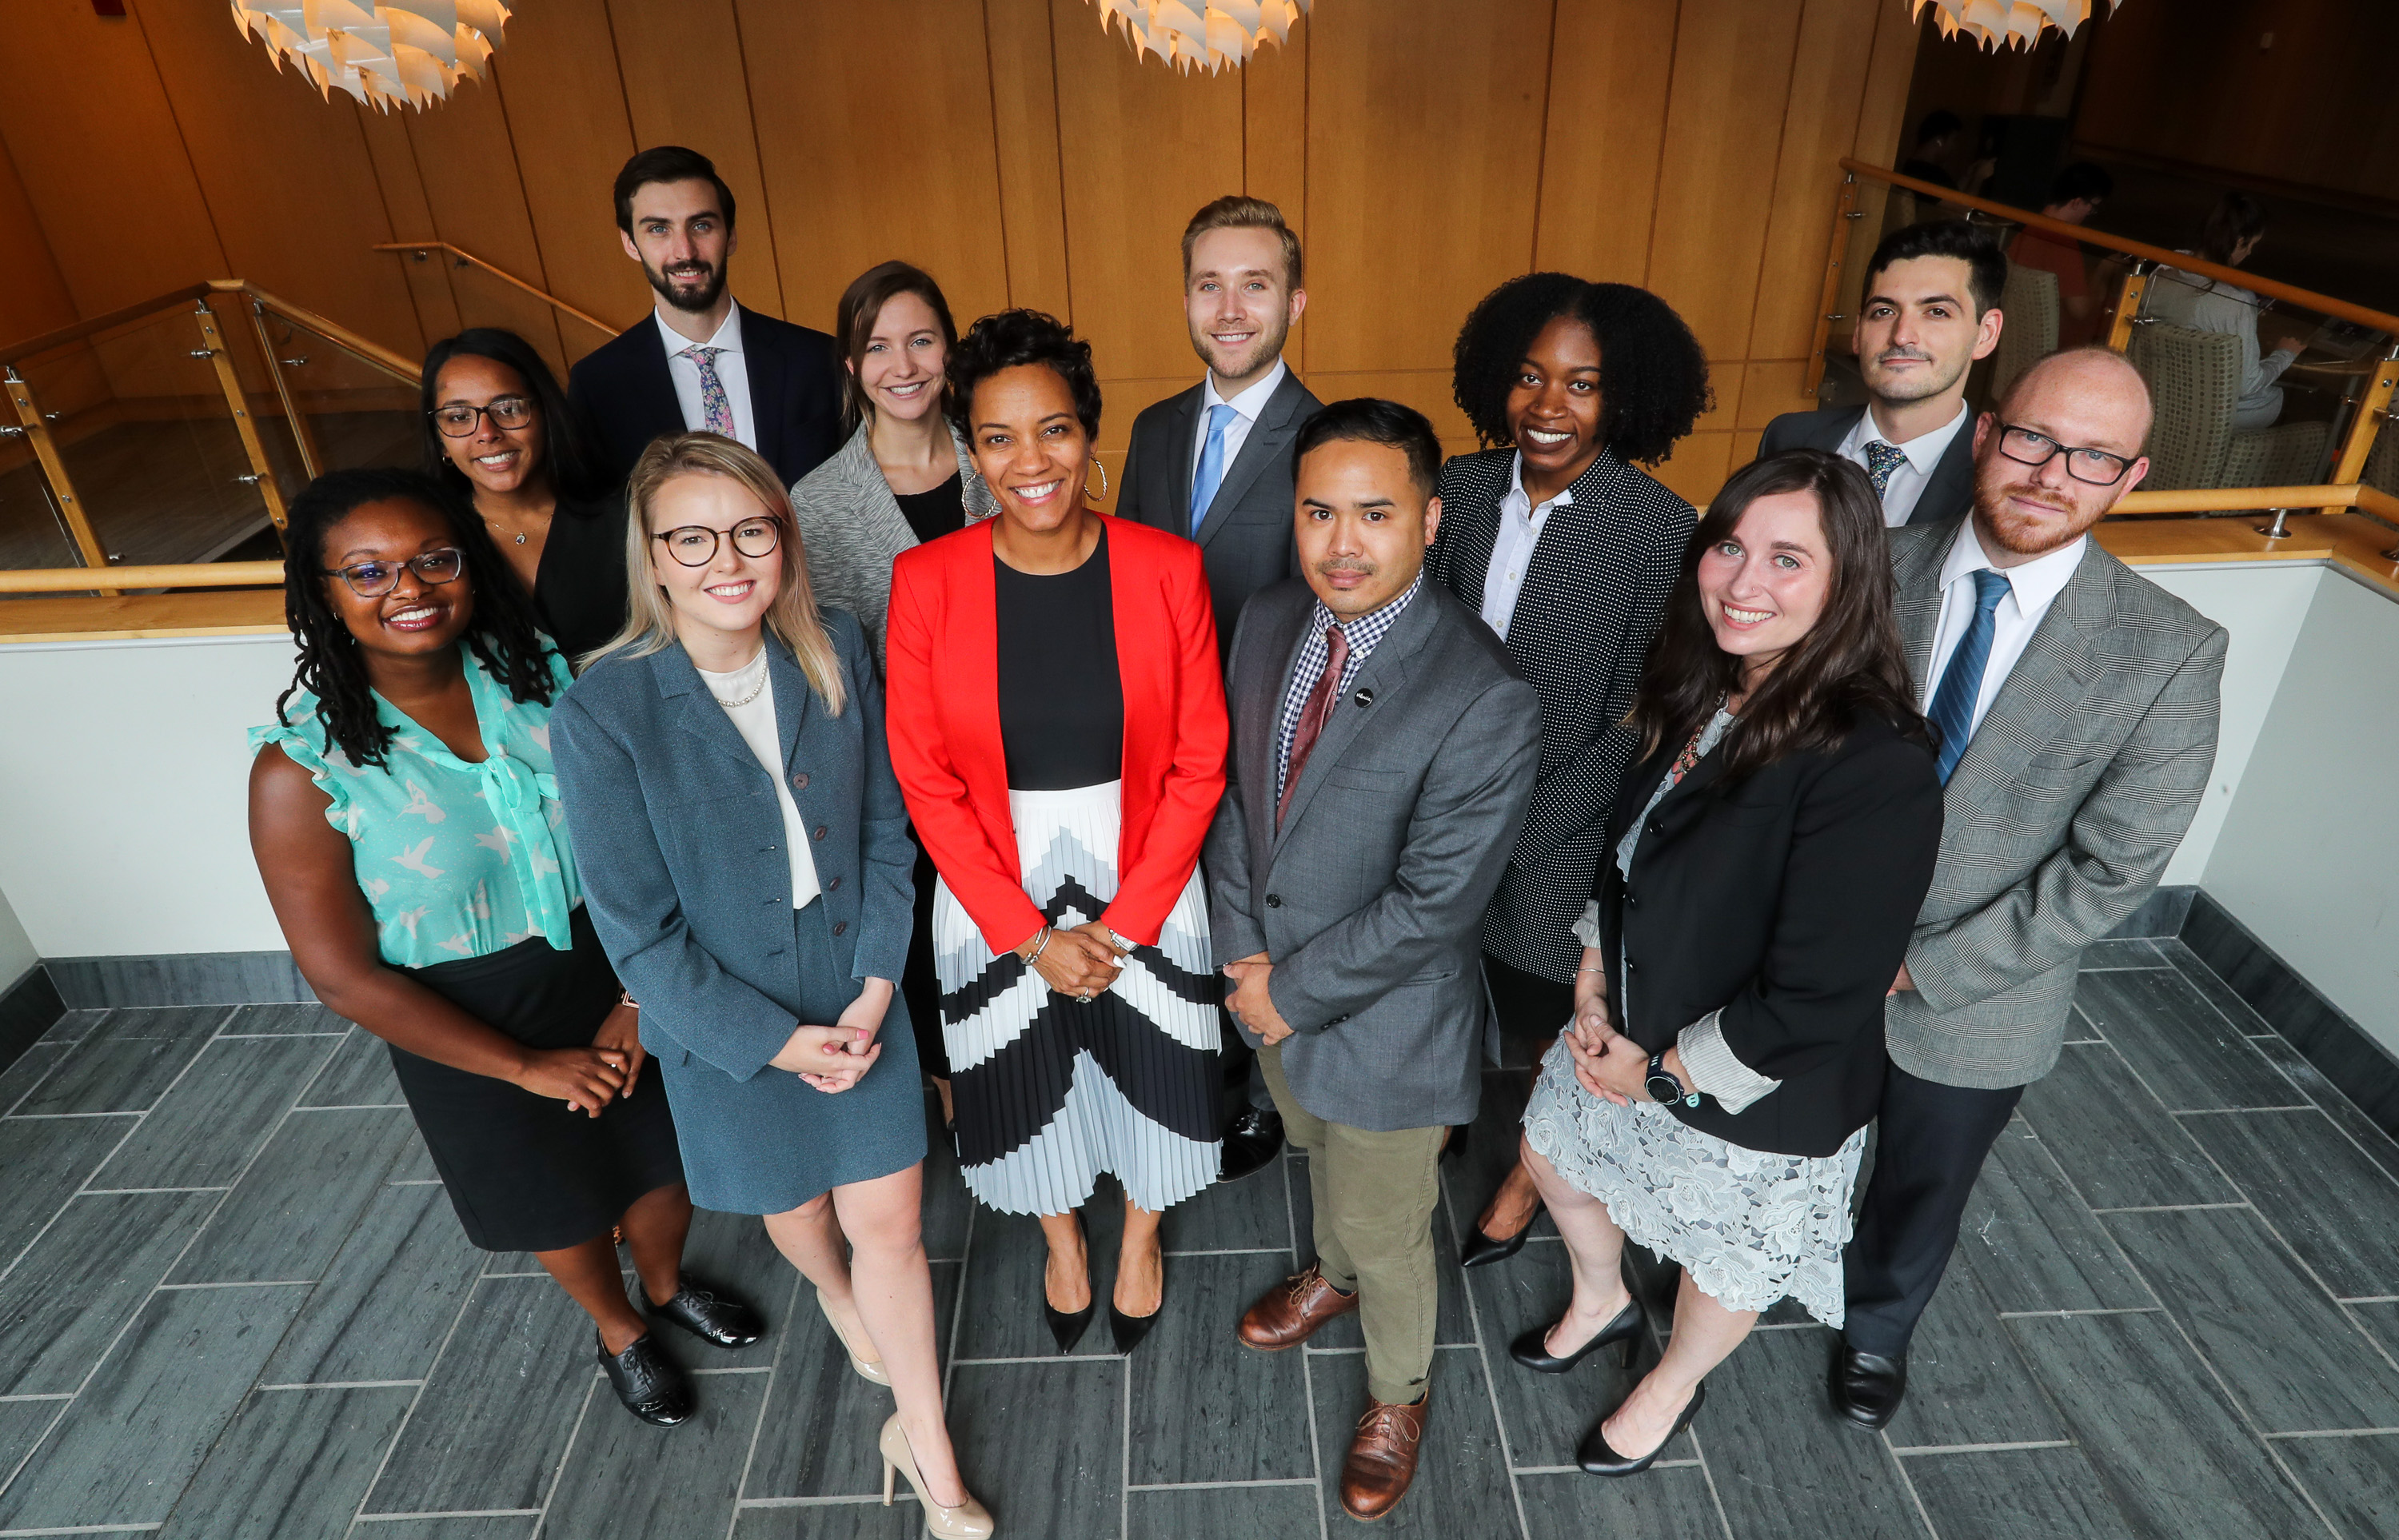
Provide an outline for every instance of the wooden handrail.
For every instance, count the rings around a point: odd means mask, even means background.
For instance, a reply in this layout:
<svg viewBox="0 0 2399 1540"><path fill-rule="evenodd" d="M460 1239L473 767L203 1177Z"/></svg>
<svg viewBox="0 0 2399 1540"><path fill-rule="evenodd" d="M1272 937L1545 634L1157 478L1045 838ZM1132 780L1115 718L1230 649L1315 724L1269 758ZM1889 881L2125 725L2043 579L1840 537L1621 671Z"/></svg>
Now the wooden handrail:
<svg viewBox="0 0 2399 1540"><path fill-rule="evenodd" d="M282 561L243 561L187 564L120 565L88 568L0 570L0 593L50 593L88 591L102 582L115 589L258 587L281 587L285 580Z"/></svg>
<svg viewBox="0 0 2399 1540"><path fill-rule="evenodd" d="M2317 511L2326 507L2354 507L2387 521L2399 522L2399 499L2371 484L2350 483L2318 485L2132 492L2119 500L2111 511L2117 514L2136 515L2286 508L2295 513Z"/></svg>
<svg viewBox="0 0 2399 1540"><path fill-rule="evenodd" d="M2399 317L2185 254L2050 218L2040 214L1972 196L1846 156L1839 162L1842 169L1937 199L1941 203L1971 209L2079 243L2088 244L2237 286L2381 332L2399 333Z"/></svg>
<svg viewBox="0 0 2399 1540"><path fill-rule="evenodd" d="M493 263L449 242L438 240L375 244L372 250L410 253L445 250L460 261L489 273L505 282L612 337L619 334L620 330L520 278Z"/></svg>
<svg viewBox="0 0 2399 1540"><path fill-rule="evenodd" d="M419 385L422 366L314 312L262 290L241 279L210 280L206 289L223 292L240 292L256 301L264 309L309 330L409 385Z"/></svg>
<svg viewBox="0 0 2399 1540"><path fill-rule="evenodd" d="M184 287L151 299L23 341L0 347L0 364L7 364L82 340L209 294L217 285L203 282Z"/></svg>

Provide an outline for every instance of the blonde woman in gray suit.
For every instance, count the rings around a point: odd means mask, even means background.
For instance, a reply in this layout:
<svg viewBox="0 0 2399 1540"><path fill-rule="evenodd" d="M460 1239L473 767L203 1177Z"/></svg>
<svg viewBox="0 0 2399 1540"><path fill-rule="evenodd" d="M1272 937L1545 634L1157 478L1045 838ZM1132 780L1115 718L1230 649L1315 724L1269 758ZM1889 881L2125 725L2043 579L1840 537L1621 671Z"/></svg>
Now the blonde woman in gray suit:
<svg viewBox="0 0 2399 1540"><path fill-rule="evenodd" d="M820 603L850 611L863 624L882 662L893 561L900 552L992 516L998 507L942 411L946 358L957 337L946 300L930 276L905 263L891 260L867 270L847 287L837 304L835 333L846 359L844 423L850 436L836 453L790 490L797 529ZM915 924L901 988L915 1027L920 1060L940 1093L944 1124L952 1120L952 1095L941 1030L929 921L936 872L919 846Z"/></svg>

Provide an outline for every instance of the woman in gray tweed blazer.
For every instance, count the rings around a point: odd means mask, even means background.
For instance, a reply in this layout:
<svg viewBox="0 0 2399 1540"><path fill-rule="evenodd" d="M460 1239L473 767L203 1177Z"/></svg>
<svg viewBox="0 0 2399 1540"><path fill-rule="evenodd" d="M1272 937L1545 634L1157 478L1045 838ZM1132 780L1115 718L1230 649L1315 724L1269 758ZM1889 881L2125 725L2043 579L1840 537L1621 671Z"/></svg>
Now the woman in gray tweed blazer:
<svg viewBox="0 0 2399 1540"><path fill-rule="evenodd" d="M847 358L844 423L853 430L842 449L790 489L795 523L818 601L855 615L871 638L878 666L884 659L892 563L903 550L993 515L998 507L943 412L946 359L957 338L950 310L935 280L909 263L893 261L871 268L847 286L837 305L835 332ZM936 873L919 846L915 869L916 912L901 991L915 1027L919 1059L940 1092L944 1124L951 1120L950 1082L941 1030L931 940L931 901Z"/></svg>

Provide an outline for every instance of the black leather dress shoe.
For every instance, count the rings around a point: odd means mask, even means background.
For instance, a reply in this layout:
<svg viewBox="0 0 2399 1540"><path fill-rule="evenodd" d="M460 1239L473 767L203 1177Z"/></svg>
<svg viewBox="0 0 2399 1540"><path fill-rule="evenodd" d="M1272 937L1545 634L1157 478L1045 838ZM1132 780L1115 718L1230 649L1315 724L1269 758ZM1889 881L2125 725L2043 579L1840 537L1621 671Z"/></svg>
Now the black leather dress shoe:
<svg viewBox="0 0 2399 1540"><path fill-rule="evenodd" d="M656 1344L653 1335L645 1335L630 1344L623 1353L611 1356L602 1341L596 1344L597 1355L618 1399L635 1417L657 1426L671 1427L688 1420L695 1407L685 1375Z"/></svg>
<svg viewBox="0 0 2399 1540"><path fill-rule="evenodd" d="M1906 1385L1906 1364L1904 1354L1895 1359L1855 1350L1843 1340L1835 1352L1828 1385L1832 1406L1841 1416L1864 1427L1876 1430L1884 1429L1901 1405Z"/></svg>
<svg viewBox="0 0 2399 1540"><path fill-rule="evenodd" d="M1266 1168L1280 1154L1285 1139L1281 1114L1271 1109L1248 1108L1236 1117L1223 1133L1219 1181L1238 1181Z"/></svg>
<svg viewBox="0 0 2399 1540"><path fill-rule="evenodd" d="M685 1277L680 1279L678 1292L667 1302L649 1306L651 1318L668 1321L718 1348L731 1351L755 1344L764 1336L765 1323L753 1308Z"/></svg>

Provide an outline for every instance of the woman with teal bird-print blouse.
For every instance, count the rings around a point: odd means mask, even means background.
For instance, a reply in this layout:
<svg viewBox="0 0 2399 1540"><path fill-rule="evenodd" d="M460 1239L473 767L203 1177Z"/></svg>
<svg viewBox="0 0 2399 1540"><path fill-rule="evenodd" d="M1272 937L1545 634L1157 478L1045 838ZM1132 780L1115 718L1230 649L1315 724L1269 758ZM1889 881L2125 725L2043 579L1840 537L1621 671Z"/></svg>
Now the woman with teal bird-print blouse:
<svg viewBox="0 0 2399 1540"><path fill-rule="evenodd" d="M754 1344L765 1330L755 1311L684 1276L680 1263L692 1209L668 1101L637 1040L638 1006L624 995L587 917L549 752L549 711L570 677L480 523L434 481L413 472L362 468L321 476L292 503L286 538L286 612L298 646L298 669L270 724L251 730L251 834L264 883L299 968L325 1005L387 1042L398 1079L468 1238L485 1250L529 1250L595 1321L599 1358L627 1410L653 1425L674 1425L692 1412L691 1383L654 1342L648 1321L667 1319L722 1349ZM627 1299L612 1231L621 1231L643 1283L648 1318Z"/></svg>

